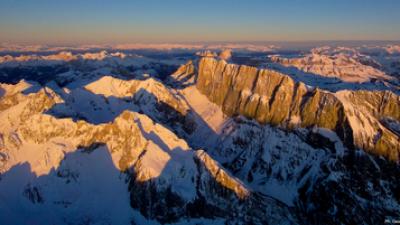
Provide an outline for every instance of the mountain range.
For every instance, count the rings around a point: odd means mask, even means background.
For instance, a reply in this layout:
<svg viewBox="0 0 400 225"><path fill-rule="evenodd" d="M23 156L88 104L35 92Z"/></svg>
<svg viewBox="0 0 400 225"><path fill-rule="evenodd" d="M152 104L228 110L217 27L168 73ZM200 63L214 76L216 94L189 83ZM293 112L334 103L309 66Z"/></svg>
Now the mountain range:
<svg viewBox="0 0 400 225"><path fill-rule="evenodd" d="M109 50L76 52L63 50L55 53L26 53L19 55L4 55L0 57L0 219L5 224L381 224L387 218L398 218L400 214L400 107L399 55L398 46L343 48L325 47L302 51L290 52L267 48L220 46L213 48L184 50L180 47L166 50Z"/></svg>

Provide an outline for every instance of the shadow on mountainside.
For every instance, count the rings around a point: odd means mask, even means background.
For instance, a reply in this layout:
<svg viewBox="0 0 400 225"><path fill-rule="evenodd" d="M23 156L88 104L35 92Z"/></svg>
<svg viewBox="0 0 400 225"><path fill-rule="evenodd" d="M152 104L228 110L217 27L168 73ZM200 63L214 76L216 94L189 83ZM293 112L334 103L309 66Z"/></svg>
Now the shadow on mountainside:
<svg viewBox="0 0 400 225"><path fill-rule="evenodd" d="M260 203L272 208L278 217L276 222L293 221L292 211L286 206L268 198L251 197L242 198L222 180L216 178L204 162L198 158L193 150L169 149L162 139L150 133L145 135L149 138L171 158L163 166L158 176L143 179L139 174L150 167L157 167L157 159L154 153L155 149L145 149L136 160L136 164L150 157L154 164L140 167L141 171L135 171L135 164L125 172L121 172L114 163L110 152L105 143L93 143L88 146L81 146L76 150L65 154L59 165L51 169L47 174L37 175L32 169L30 163L17 164L1 175L0 186L0 220L7 224L87 224L108 223L113 224L144 223L136 218L132 208L137 209L148 219L155 219L162 223L171 222L191 218L207 218L214 219L219 217L234 221L257 222L265 223L269 220L271 215L265 215ZM190 164L195 171L189 169ZM188 194L191 198L187 199Z"/></svg>
<svg viewBox="0 0 400 225"><path fill-rule="evenodd" d="M55 74L59 74L64 73L69 71L70 69L68 65L54 65L52 66L38 66L32 67L28 66L6 67L0 67L0 83L17 84L21 79L37 82L43 85L48 82L54 80Z"/></svg>
<svg viewBox="0 0 400 225"><path fill-rule="evenodd" d="M32 171L30 163L17 164L1 175L0 186L0 209L0 221L5 224L92 224L105 222L121 224L130 223L133 211L129 205L129 195L124 175L115 167L108 149L101 143L94 143L86 148L78 149L65 154L60 164L52 168L47 174L39 175Z"/></svg>
<svg viewBox="0 0 400 225"><path fill-rule="evenodd" d="M141 58L136 55L132 58L128 57L123 59L118 57L116 61L114 58L108 58L92 60L85 60L81 59L68 61L52 60L46 60L19 62L10 62L11 64L7 65L8 62L0 63L0 83L15 84L21 80L30 80L38 83L44 85L49 82L55 81L59 86L63 87L74 82L76 78L84 82L88 82L101 76L107 74L120 79L146 79L145 73L157 79L163 80L177 69L179 65L164 62L157 57L147 57Z"/></svg>
<svg viewBox="0 0 400 225"><path fill-rule="evenodd" d="M368 82L364 82L360 83L356 82L348 82L344 81L339 78L335 77L329 77L309 72L305 72L293 66L287 67L280 65L276 63L272 63L270 67L274 70L278 71L291 77L294 81L303 83L309 86L316 87L330 91L335 92L343 90L350 90L355 91L360 90L379 91L383 91L388 90L400 94L400 85L399 81L392 83L386 81L384 82L376 79L372 79Z"/></svg>
<svg viewBox="0 0 400 225"><path fill-rule="evenodd" d="M133 208L139 209L142 214L148 218L156 219L162 223L172 222L184 218L224 218L230 221L242 221L246 223L265 223L276 220L275 222L292 221L296 221L294 211L287 206L267 196L261 196L252 192L245 194L239 191L243 184L228 172L218 163L212 159L202 158L200 151L184 150L178 147L171 150L161 137L152 131L148 133L138 124L139 128L146 139L150 140L158 146L163 152L167 153L170 158L163 168L159 176L145 180L140 176L135 175L131 177L129 185L131 204ZM154 154L152 149L146 149L139 157L139 159L144 159ZM266 208L273 208L278 218L271 219L272 215L266 215L263 210ZM238 182L234 187L231 182ZM170 181L170 185L164 185ZM134 175L136 170L132 170ZM212 160L211 165L209 160Z"/></svg>
<svg viewBox="0 0 400 225"><path fill-rule="evenodd" d="M396 178L400 176L400 166L395 163L386 160L380 157L369 155L360 151L351 153L334 163L333 171L327 171L327 165L323 165L323 172L327 174L316 183L313 189L309 189L306 185L299 189L299 198L297 208L309 223L314 224L381 224L388 218L398 218L400 215L400 209L397 207L400 202L400 185Z"/></svg>
<svg viewBox="0 0 400 225"><path fill-rule="evenodd" d="M161 124L169 129L178 136L185 139L192 134L198 129L202 129L202 132L207 133L210 138L218 136L215 132L201 117L196 111L191 108L186 112L180 111L166 102L159 101L155 95L142 88L140 89L130 97L121 98L113 96L106 97L102 95L95 94L83 88L77 88L66 94L62 89L58 89L59 95L64 99L63 103L56 104L50 109L44 112L57 118L71 118L75 121L80 120L84 120L89 123L93 124L110 123L124 111L128 110L140 113L146 115L156 122Z"/></svg>
<svg viewBox="0 0 400 225"><path fill-rule="evenodd" d="M225 217L229 214L234 218L230 213L236 207L242 207L242 200L234 200L238 198L234 191L226 187L219 181L214 180L213 175L209 174L204 171L202 178L194 177L184 182L191 182L192 190L196 198L188 202L173 191L170 187L165 190L150 192L149 188L144 191L140 192L143 188L157 184L161 185L166 182L176 182L169 177L176 174L176 161L192 161L193 165L199 166L203 163L199 160L196 160L193 151L184 151L179 148L170 150L162 138L158 137L153 131L146 133L142 127L142 132L145 138L151 140L171 158L166 164L158 177L144 182L140 182L135 179L135 183L130 182L131 187L136 186L141 188L130 193L141 193L141 195L131 194L131 198L137 200L148 198L149 193L156 195L159 202L148 201L144 201L139 204L135 203L130 203L136 208L142 208L150 207L154 212L141 211L147 218L155 218L161 221L175 221L182 217L202 217L213 218L216 216ZM197 116L197 120L202 118L194 112L190 111L185 114L183 114L167 104L157 100L155 96L144 89L140 89L131 97L126 98L108 97L96 94L86 90L77 88L68 93L59 88L55 90L65 102L61 103L55 105L45 113L60 118L72 118L76 120L82 119L92 124L108 123L114 121L116 117L126 110L135 111L147 115L158 123L167 127L175 133L179 135L184 131L187 136L196 129L196 124L192 117ZM197 190L198 179L205 179L204 176L211 177L206 182L204 189L201 193ZM88 147L84 147L88 153L102 145L94 144ZM211 134L215 134L209 126L203 121L202 128L208 128ZM159 200L165 198L166 192L169 198L166 202ZM164 210L157 210L154 205L164 208ZM147 150L139 157L146 157ZM187 173L189 175L192 173L197 174L198 170ZM172 208L177 201L179 204ZM219 196L213 198L214 193ZM184 210L180 210L183 206ZM239 213L236 209L235 213Z"/></svg>
<svg viewBox="0 0 400 225"><path fill-rule="evenodd" d="M83 120L92 124L110 123L125 110L137 112L147 115L156 122L161 124L169 129L178 136L187 140L194 149L201 147L198 143L195 143L194 138L188 138L201 129L204 138L211 139L216 139L218 135L214 131L192 107L187 111L180 110L163 101L159 101L156 96L145 89L141 88L129 97L119 97L111 96L107 97L103 95L94 93L84 88L86 85L81 83L82 86L69 90L61 88L55 83L48 83L45 87L35 82L24 81L32 85L21 92L26 95L37 92L42 88L46 87L54 91L62 99L63 103L57 103L44 112L57 118L70 118L74 121Z"/></svg>
<svg viewBox="0 0 400 225"><path fill-rule="evenodd" d="M298 191L301 204L299 207L300 215L306 217L310 223L321 223L334 224L344 222L350 224L367 222L372 224L380 221L387 214L397 216L398 209L386 210L393 203L387 201L389 195L394 195L399 203L399 186L396 181L399 170L397 166L386 170L387 162L383 161L376 168L373 162L368 162L368 170L362 164L370 155L359 158L354 158L333 172L327 171L326 176L335 176L344 174L349 176L334 182L330 179L318 180L315 188L309 189L306 183L303 189ZM201 186L203 191L196 193L197 199L193 202L187 203L171 188L163 186L168 181L171 174L181 174L175 170L177 164L173 159L180 161L192 160L192 154L183 160L181 155L187 155L187 151L177 148L170 150L165 142L152 131L144 136L150 139L165 153L171 158L164 166L159 176L143 181L135 178L138 171L131 170L133 175L129 181L131 205L142 212L147 218L154 218L163 222L173 221L181 217L205 217L210 218L228 214L233 218L240 218L251 215L253 219L265 214L269 216L278 214L286 216L290 215L288 207L259 194L254 192L249 200L242 202L235 197L235 193L214 179L210 179L206 186ZM107 123L113 121L122 111L127 110L138 112L147 115L155 121L166 127L179 136L189 140L185 136L195 131L200 126L204 126L211 138L218 136L198 114L193 110L185 114L164 103L157 100L156 96L142 88L131 97L125 98L107 97L84 90L83 86L61 95L65 102L56 105L46 113L59 118L71 118L75 120L82 119L93 124ZM188 182L198 188L201 177ZM326 142L326 140L318 136L311 143ZM379 190L379 194L375 196L370 194L370 188ZM362 216L357 217L346 213L353 210ZM369 220L362 220L366 214L373 214ZM274 166L282 162L278 154ZM140 157L145 157L152 152L146 150ZM87 148L96 153L97 145ZM390 181L390 185L386 189L387 183L379 178L383 178ZM210 195L217 195L216 199L210 200ZM240 202L240 209L236 209L236 202ZM297 177L289 177L288 180L300 179ZM254 141L245 136L246 141L252 142ZM321 165L323 170L328 170L325 165ZM207 174L211 171L204 170L202 174ZM198 118L195 124L192 118ZM197 169L202 161L197 162ZM279 207L284 211L280 214ZM238 145L244 145L239 140ZM385 197L378 198L381 194ZM275 143L267 143L271 146ZM266 150L260 147L260 151ZM161 191L156 188L162 187ZM263 217L260 221L265 222ZM364 179L367 175L369 179Z"/></svg>

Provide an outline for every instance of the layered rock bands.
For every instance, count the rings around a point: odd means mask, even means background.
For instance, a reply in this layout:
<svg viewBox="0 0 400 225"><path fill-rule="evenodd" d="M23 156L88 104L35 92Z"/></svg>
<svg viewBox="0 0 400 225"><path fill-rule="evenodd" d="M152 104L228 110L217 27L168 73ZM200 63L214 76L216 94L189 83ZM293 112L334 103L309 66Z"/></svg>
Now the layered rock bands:
<svg viewBox="0 0 400 225"><path fill-rule="evenodd" d="M303 83L294 81L290 76L271 70L241 65L229 64L222 60L217 60L211 57L205 57L200 60L196 87L211 101L221 106L225 114L229 116L241 115L254 119L263 124L267 123L289 129L300 127L319 127L334 131L350 149L356 148L363 149L374 154L381 155L393 161L399 161L400 143L400 136L396 128L400 122L400 97L389 91L353 91L345 90L334 93L307 86Z"/></svg>

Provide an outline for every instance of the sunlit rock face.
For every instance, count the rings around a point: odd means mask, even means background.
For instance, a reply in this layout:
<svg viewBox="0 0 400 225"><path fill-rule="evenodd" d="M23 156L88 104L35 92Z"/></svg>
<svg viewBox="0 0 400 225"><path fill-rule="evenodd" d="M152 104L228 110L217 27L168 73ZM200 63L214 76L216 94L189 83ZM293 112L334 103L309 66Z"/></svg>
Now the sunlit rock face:
<svg viewBox="0 0 400 225"><path fill-rule="evenodd" d="M289 76L270 70L240 65L228 64L224 60L219 61L210 57L200 59L197 88L213 102L221 106L226 115L243 115L249 118L253 118L263 124L267 123L287 128L300 127L310 127L315 126L329 129L337 133L346 145L351 148L356 147L388 158L394 161L399 161L400 142L395 134L381 122L382 118L388 117L399 121L399 111L400 97L390 92L374 91L344 91L333 93L316 88L310 89L301 82L294 82ZM364 102L371 102L372 107L366 107ZM359 128L359 124L365 124L363 128Z"/></svg>
<svg viewBox="0 0 400 225"><path fill-rule="evenodd" d="M188 105L164 85L152 79L126 81L106 76L101 79L85 86L83 90L79 88L70 90L55 87L55 91L50 88L28 83L23 81L15 85L1 85L2 90L0 118L0 154L1 158L0 171L5 175L0 184L1 195L14 196L5 199L0 205L0 209L12 208L11 218L6 219L6 214L0 213L1 220L13 223L20 213L21 207L13 203L20 200L27 211L34 210L42 212L54 207L73 217L65 218L55 214L30 219L43 224L45 220L59 224L62 219L71 222L86 219L77 205L83 204L87 207L96 202L90 196L109 202L108 198L95 195L99 193L118 195L116 204L123 214L118 221L135 221L134 212L139 212L148 219L153 219L162 223L178 221L187 218L203 217L208 218L221 217L231 222L258 223L278 223L284 221L297 221L294 212L274 199L259 197L240 180L235 177L204 151L192 149L185 140L178 137L173 131L142 113L134 112L139 109L151 115L158 111L157 101L168 106L167 110L179 113L184 117L188 112ZM103 184L104 189L95 188L90 182L100 181L97 173L93 179L85 170L92 171L100 166L104 174L104 182L112 182L119 187L114 189ZM98 117L89 113L82 117L76 115L90 109L76 98L77 94L90 103L94 113L109 114ZM95 214L89 216L91 220L99 222L105 220L116 221L115 215L111 213L103 218ZM23 169L26 177L19 182L13 180L16 176L8 171ZM268 208L276 208L273 219L257 206L262 203ZM110 104L125 110L114 116L112 112L107 110ZM85 195L89 199L70 196L69 192ZM59 189L61 194L54 194L53 189ZM67 206L69 210L58 209L63 205ZM287 214L294 216L287 219L282 216ZM259 210L257 218L251 215ZM65 113L59 118L61 108ZM86 162L92 158L97 161ZM21 196L16 192L23 190ZM21 164L29 166L20 168ZM21 218L20 223L27 222ZM145 95L140 90L146 90ZM79 188L80 183L85 186Z"/></svg>
<svg viewBox="0 0 400 225"><path fill-rule="evenodd" d="M345 85L334 92L322 85L309 86L283 71L230 64L225 60L216 60L213 52L202 57L188 56L188 60L165 60L179 68L165 79L146 72L163 65L159 59L154 61L128 53L80 53L77 59L67 59L72 55L65 53L55 54L64 63L79 63L79 70L71 64L71 71L59 73L49 70L54 76L35 82L23 80L0 85L0 200L0 220L5 224L168 224L300 224L379 224L388 216L396 216L400 214L398 148L400 131L399 96L390 91L372 91L376 86L358 92ZM139 68L127 70L124 66ZM5 75L8 80L13 74Z"/></svg>
<svg viewBox="0 0 400 225"><path fill-rule="evenodd" d="M335 93L308 86L303 83L293 81L289 76L275 71L231 64L208 57L200 60L196 88L211 101L220 106L224 112L236 119L226 122L220 134L219 143L208 152L236 176L260 193L272 196L288 205L294 206L308 223L345 224L361 223L372 224L382 220L382 215L394 215L398 213L398 198L390 194L399 187L395 178L399 173L398 163L399 157L399 134L398 130L399 120L399 96L389 91L362 91L342 90ZM362 215L369 210L380 212L366 218ZM373 196L379 196L381 203L371 203ZM376 176L377 173L384 173L384 176ZM349 216L349 211L353 212L355 216Z"/></svg>

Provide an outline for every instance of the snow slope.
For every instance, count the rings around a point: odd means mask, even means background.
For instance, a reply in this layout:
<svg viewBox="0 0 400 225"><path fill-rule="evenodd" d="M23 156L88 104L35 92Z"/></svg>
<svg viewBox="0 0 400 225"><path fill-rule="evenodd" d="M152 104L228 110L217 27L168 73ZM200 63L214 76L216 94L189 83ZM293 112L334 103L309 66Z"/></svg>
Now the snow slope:
<svg viewBox="0 0 400 225"><path fill-rule="evenodd" d="M53 107L63 103L72 111L76 110L85 111L86 107L70 107L71 101L67 96L77 92L82 97L91 91L73 90L58 94L62 89L51 90L48 86L30 94L23 93L31 87L23 82L13 86L1 85L7 90L0 101L3 105L0 115L1 124L0 137L1 163L0 198L4 200L0 204L0 220L12 224L26 223L43 224L68 224L72 223L107 224L124 224L134 221L145 221L149 219L156 219L162 223L178 221L184 218L190 221L192 212L211 218L222 216L232 221L246 221L246 215L251 212L254 204L251 190L202 150L193 150L188 144L163 125L155 122L146 115L129 111L124 111L110 121L97 124L71 118L57 118L47 112ZM124 97L123 87L119 92L96 88L103 96L109 94ZM170 93L163 85L158 96L160 101ZM125 87L129 82L114 79L111 83ZM19 100L12 105L3 103L13 96ZM256 220L263 221L281 220L282 217L270 219L264 216ZM104 81L100 80L98 84L89 84L88 89L96 87ZM153 198L159 199L166 198L166 202L162 201L153 202ZM146 81L139 81L140 85L146 86ZM237 216L229 218L224 216L232 214ZM289 209L282 207L282 213ZM271 206L276 203L270 199ZM216 211L207 211L211 207ZM193 211L193 206L199 210ZM155 84L150 86L155 89Z"/></svg>
<svg viewBox="0 0 400 225"><path fill-rule="evenodd" d="M259 99L281 115L286 104L292 107L286 95L290 90L303 91L305 101L315 98L308 106L317 108L322 122L307 126L300 126L312 112L299 116L295 113L291 113L289 126L261 124L252 117L235 114L225 115L225 109L209 100L213 99L234 104L215 91L212 97L204 95L197 85L199 78L198 60L180 63L181 58L169 63L182 66L165 80L142 74L161 66L161 62L127 53L94 52L75 54L60 53L49 57L72 66L72 70L56 75L54 80L39 83L23 80L15 84L0 84L0 220L6 224L256 224L377 224L388 215L398 216L400 207L398 195L400 170L398 164L387 160L398 156L384 153L384 146L397 145L399 133L398 94L388 91L371 91L385 84L386 80L379 83L367 82L359 86L369 85L372 89L360 91L345 90L351 82L347 82L334 92L325 91L322 86L310 87L290 80L291 76L284 75L285 79L275 79L278 73L267 74L264 85L259 88L265 94L251 97ZM262 76L249 66L234 71L235 66L222 62L220 78L228 80L226 65L235 73L232 85L220 85L218 72L208 71L213 80L202 80L205 89L219 84L218 89L234 90L237 96L244 99L252 95L254 83L249 78L251 74ZM328 124L332 115L328 109L333 105L338 109L338 117L349 123L355 147L344 141L339 129L329 129L317 124ZM335 50L322 48L314 50L315 54L336 54L359 55L359 50L343 48ZM367 150L370 145L382 147L381 157ZM132 65L140 67L135 75L121 69ZM238 107L245 107L247 101L239 99ZM269 87L273 82L280 84L269 92ZM269 99L279 99L283 104L275 104Z"/></svg>

